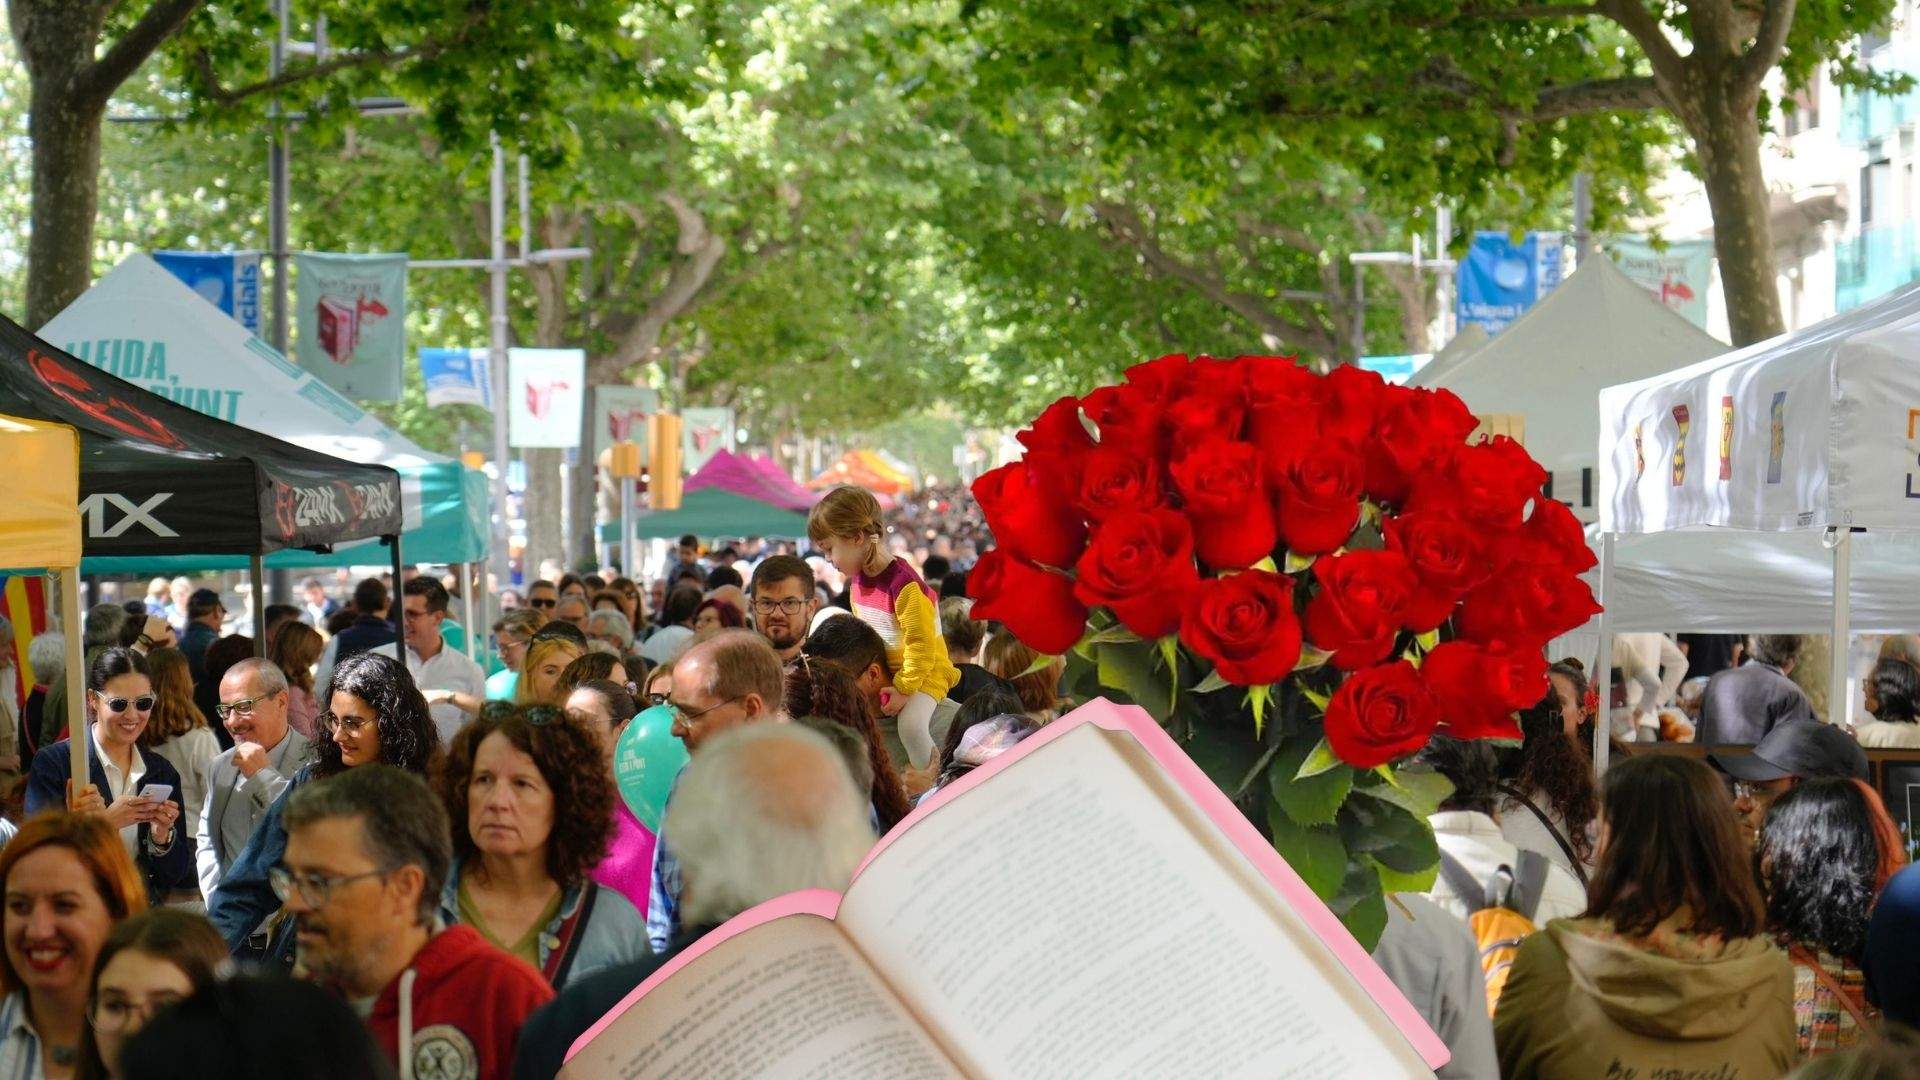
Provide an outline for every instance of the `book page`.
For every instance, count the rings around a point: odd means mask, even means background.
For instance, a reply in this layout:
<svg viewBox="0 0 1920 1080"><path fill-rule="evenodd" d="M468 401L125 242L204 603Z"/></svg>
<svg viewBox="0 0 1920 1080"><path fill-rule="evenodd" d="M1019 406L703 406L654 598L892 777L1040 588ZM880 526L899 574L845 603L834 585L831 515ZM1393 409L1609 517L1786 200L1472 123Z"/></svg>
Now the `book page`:
<svg viewBox="0 0 1920 1080"><path fill-rule="evenodd" d="M849 889L837 915L842 928L970 1075L1031 1080L1132 1076L1203 1080L1228 1077L1432 1076L1424 1062L1378 1005L1131 736L1087 726L1063 735L893 838Z"/></svg>
<svg viewBox="0 0 1920 1080"><path fill-rule="evenodd" d="M626 1010L569 1059L560 1076L573 1080L651 1077L684 1077L717 1080L780 1077L784 1080L838 1080L845 1077L884 1080L949 1080L960 1075L831 921L805 915L784 917L738 934L672 974L671 979L624 1006Z"/></svg>

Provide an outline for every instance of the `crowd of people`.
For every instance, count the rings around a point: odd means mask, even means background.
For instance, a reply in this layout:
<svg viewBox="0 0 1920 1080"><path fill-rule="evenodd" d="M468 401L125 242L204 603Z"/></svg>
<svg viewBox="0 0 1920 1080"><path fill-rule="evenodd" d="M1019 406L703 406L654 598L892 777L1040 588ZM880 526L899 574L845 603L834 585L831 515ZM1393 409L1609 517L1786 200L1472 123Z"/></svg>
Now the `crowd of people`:
<svg viewBox="0 0 1920 1080"><path fill-rule="evenodd" d="M302 583L302 604L262 611L263 648L234 633L218 592L157 580L146 601L94 607L85 617L85 732L67 732L59 634L32 640L32 692L0 736L0 766L19 776L0 851L0 1078L252 1076L266 1059L290 1076L554 1077L573 1042L651 974L734 914L799 888L842 889L874 843L930 793L990 761L1066 712L1061 663L970 617L964 577L989 539L958 492L930 492L886 510L864 493L832 494L813 513L806 545L682 538L661 575L565 574L530 581L487 629L460 625L447 579L359 580L343 602L318 580ZM1920 641L1891 640L1867 684L1867 724L1828 725L1791 676L1804 644L1790 638L1671 641L1623 641L1608 702L1578 661L1553 664L1548 697L1522 713L1517 745L1435 738L1419 759L1452 785L1431 821L1442 864L1426 891L1391 893L1375 959L1450 1048L1445 1077L1907 1075L1920 1019L1920 871L1867 773L1866 746L1920 746ZM613 767L623 735L658 709L684 761L657 816L624 797ZM1684 731L1703 743L1753 742L1752 752L1668 753L1635 745ZM90 785L70 785L68 739L90 740ZM1596 779L1590 749L1596 726L1617 739L1613 767Z"/></svg>

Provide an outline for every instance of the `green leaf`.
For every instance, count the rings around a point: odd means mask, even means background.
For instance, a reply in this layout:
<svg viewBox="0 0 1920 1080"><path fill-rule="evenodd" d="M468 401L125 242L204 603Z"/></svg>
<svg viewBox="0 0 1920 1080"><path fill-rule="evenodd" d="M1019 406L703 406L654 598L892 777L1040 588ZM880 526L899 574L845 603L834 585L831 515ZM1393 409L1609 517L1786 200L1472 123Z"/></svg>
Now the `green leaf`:
<svg viewBox="0 0 1920 1080"><path fill-rule="evenodd" d="M1256 738L1263 734L1265 710L1271 694L1271 687L1264 685L1248 687L1247 696L1247 701L1251 708L1255 724Z"/></svg>
<svg viewBox="0 0 1920 1080"><path fill-rule="evenodd" d="M1317 648L1307 643L1302 649L1301 655L1293 670L1297 673L1315 670L1325 665L1332 655L1331 653Z"/></svg>
<svg viewBox="0 0 1920 1080"><path fill-rule="evenodd" d="M1361 858L1347 868L1336 894L1329 902L1329 906L1364 948L1371 949L1384 931L1387 917L1382 885L1369 859Z"/></svg>
<svg viewBox="0 0 1920 1080"><path fill-rule="evenodd" d="M1080 644L1086 646L1114 643L1128 643L1142 641L1139 636L1122 624L1117 623L1111 626L1091 631L1082 638Z"/></svg>
<svg viewBox="0 0 1920 1080"><path fill-rule="evenodd" d="M1300 573L1313 565L1317 557L1309 555L1303 556L1287 551L1283 564L1285 573L1290 574Z"/></svg>
<svg viewBox="0 0 1920 1080"><path fill-rule="evenodd" d="M1022 677L1046 670L1061 659L1059 656L1041 654L1035 657L1031 664L1018 677Z"/></svg>
<svg viewBox="0 0 1920 1080"><path fill-rule="evenodd" d="M1377 861L1373 861L1374 868L1380 881L1383 891L1390 893L1402 892L1423 893L1430 891L1436 882L1439 870L1438 862L1425 870L1411 873L1404 873L1392 869Z"/></svg>
<svg viewBox="0 0 1920 1080"><path fill-rule="evenodd" d="M1330 696L1308 687L1303 686L1299 688L1301 695L1310 702L1324 714L1330 700Z"/></svg>
<svg viewBox="0 0 1920 1080"><path fill-rule="evenodd" d="M1344 764L1333 752L1327 740L1323 736L1303 758L1295 774L1296 779L1304 779L1324 773L1339 767L1345 767L1351 780L1352 768Z"/></svg>
<svg viewBox="0 0 1920 1080"><path fill-rule="evenodd" d="M1423 819L1437 811L1439 805L1453 792L1453 785L1446 777L1429 769L1414 767L1404 767L1395 772L1389 785L1365 787L1365 793L1371 797L1397 805L1411 814Z"/></svg>
<svg viewBox="0 0 1920 1080"><path fill-rule="evenodd" d="M1217 670L1212 671L1198 684L1190 689L1191 693L1199 694L1208 693L1230 688L1233 684L1227 681Z"/></svg>
<svg viewBox="0 0 1920 1080"><path fill-rule="evenodd" d="M1179 663L1179 650L1177 636L1168 635L1158 639L1159 651L1168 671L1168 711L1170 715L1178 703L1179 683L1178 679Z"/></svg>
<svg viewBox="0 0 1920 1080"><path fill-rule="evenodd" d="M1270 573L1277 572L1277 567L1273 558L1269 556L1262 559L1250 568L1265 571Z"/></svg>
<svg viewBox="0 0 1920 1080"><path fill-rule="evenodd" d="M1353 852L1371 855L1389 868L1406 873L1422 871L1438 862L1439 850L1430 826L1424 817L1416 816L1397 804L1373 796L1389 788L1372 787L1361 789L1343 806L1339 821L1342 842Z"/></svg>
<svg viewBox="0 0 1920 1080"><path fill-rule="evenodd" d="M1263 752L1263 747L1243 722L1239 722L1236 713L1233 720L1219 720L1203 716L1195 719L1190 726L1189 735L1183 746L1189 756L1215 784L1230 795L1255 766Z"/></svg>
<svg viewBox="0 0 1920 1080"><path fill-rule="evenodd" d="M1153 644L1143 642L1098 646L1098 678L1101 685L1120 691L1133 703L1147 710L1158 721L1164 724L1170 712L1165 703L1169 701L1173 681L1170 675L1156 666Z"/></svg>
<svg viewBox="0 0 1920 1080"><path fill-rule="evenodd" d="M1273 800L1295 821L1305 826L1334 825L1340 808L1352 787L1354 773L1351 767L1335 759L1315 769L1315 759L1327 748L1324 739L1316 741L1309 736L1298 736L1286 741L1267 770Z"/></svg>
<svg viewBox="0 0 1920 1080"><path fill-rule="evenodd" d="M1430 651L1439 643L1439 631L1437 629L1417 635L1415 639L1416 644L1424 651Z"/></svg>
<svg viewBox="0 0 1920 1080"><path fill-rule="evenodd" d="M1268 816L1275 849L1294 871L1323 901L1335 897L1348 871L1347 852L1338 834L1333 828L1304 826L1292 820L1278 804L1269 800Z"/></svg>

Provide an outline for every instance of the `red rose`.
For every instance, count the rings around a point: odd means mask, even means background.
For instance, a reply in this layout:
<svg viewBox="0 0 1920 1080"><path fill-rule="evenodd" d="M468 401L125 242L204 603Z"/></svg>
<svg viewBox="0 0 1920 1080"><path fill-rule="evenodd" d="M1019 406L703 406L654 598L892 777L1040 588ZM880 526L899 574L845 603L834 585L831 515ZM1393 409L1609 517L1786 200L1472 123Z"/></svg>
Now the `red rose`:
<svg viewBox="0 0 1920 1080"><path fill-rule="evenodd" d="M1138 388L1156 399L1167 400L1185 391L1191 365L1187 354L1167 354L1152 360L1133 365L1125 370L1123 377L1126 383Z"/></svg>
<svg viewBox="0 0 1920 1080"><path fill-rule="evenodd" d="M1277 536L1272 509L1265 497L1259 452L1252 444L1217 439L1196 445L1174 463L1171 474L1193 526L1196 550L1203 562L1217 569L1234 569L1249 566L1273 554Z"/></svg>
<svg viewBox="0 0 1920 1080"><path fill-rule="evenodd" d="M1199 442L1219 439L1236 440L1245 425L1245 400L1237 395L1209 391L1190 393L1173 402L1164 412L1164 422L1171 445L1177 453Z"/></svg>
<svg viewBox="0 0 1920 1080"><path fill-rule="evenodd" d="M1313 568L1320 590L1307 607L1305 629L1313 644L1332 654L1331 661L1336 667L1349 671L1374 665L1390 654L1416 587L1413 575L1404 557L1395 551L1368 550L1321 558Z"/></svg>
<svg viewBox="0 0 1920 1080"><path fill-rule="evenodd" d="M1361 445L1373 437L1386 397L1387 385L1380 374L1353 365L1341 364L1333 367L1323 380L1326 385L1326 398L1320 419L1320 429L1325 435Z"/></svg>
<svg viewBox="0 0 1920 1080"><path fill-rule="evenodd" d="M1339 549L1351 535L1359 517L1364 471L1361 457L1350 444L1325 440L1270 460L1280 535L1289 551L1302 555L1320 555Z"/></svg>
<svg viewBox="0 0 1920 1080"><path fill-rule="evenodd" d="M1250 417L1248 439L1258 445L1269 460L1292 456L1309 448L1318 438L1320 413L1327 396L1326 380L1288 357L1242 357Z"/></svg>
<svg viewBox="0 0 1920 1080"><path fill-rule="evenodd" d="M1085 547L1086 527L1076 510L1058 499L1050 488L1024 459L982 474L971 487L997 543L1030 561L1061 568L1071 566Z"/></svg>
<svg viewBox="0 0 1920 1080"><path fill-rule="evenodd" d="M1075 594L1084 604L1106 606L1134 633L1153 640L1176 630L1187 593L1199 576L1193 560L1191 531L1183 514L1169 509L1120 512L1100 524L1076 566L1077 578Z"/></svg>
<svg viewBox="0 0 1920 1080"><path fill-rule="evenodd" d="M1457 641L1441 644L1425 656L1420 672L1432 693L1448 733L1459 738L1517 738L1521 735L1513 713L1537 703L1549 689L1544 658L1535 650L1490 649L1473 643Z"/></svg>
<svg viewBox="0 0 1920 1080"><path fill-rule="evenodd" d="M1292 604L1292 578L1260 570L1249 570L1215 579L1202 579L1192 588L1180 627L1180 639L1197 654L1213 662L1222 679L1239 686L1267 685L1286 677L1297 664L1302 647L1302 634Z"/></svg>
<svg viewBox="0 0 1920 1080"><path fill-rule="evenodd" d="M1436 511L1418 511L1386 518L1383 528L1389 549L1403 553L1413 571L1419 588L1405 615L1406 627L1420 634L1437 628L1453 614L1455 606L1468 591L1486 580L1493 570L1483 530Z"/></svg>
<svg viewBox="0 0 1920 1080"><path fill-rule="evenodd" d="M1406 499L1416 475L1445 466L1478 424L1463 402L1450 391L1389 387L1388 403L1375 430L1365 444L1368 448L1366 491L1378 500L1400 505Z"/></svg>
<svg viewBox="0 0 1920 1080"><path fill-rule="evenodd" d="M1559 568L1516 563L1500 568L1488 581L1468 592L1459 607L1454 624L1460 638L1480 643L1503 642L1516 646L1541 647L1551 639L1582 626L1600 610L1587 583Z"/></svg>
<svg viewBox="0 0 1920 1080"><path fill-rule="evenodd" d="M1345 679L1331 697L1325 710L1324 732L1330 748L1339 759L1357 768L1372 768L1425 747L1439 720L1439 710L1428 687L1412 664L1403 660L1362 670Z"/></svg>
<svg viewBox="0 0 1920 1080"><path fill-rule="evenodd" d="M1548 475L1518 443L1502 435L1461 449L1442 470L1419 477L1408 500L1408 509L1439 509L1454 512L1468 520L1500 531L1520 526L1528 503L1538 497Z"/></svg>
<svg viewBox="0 0 1920 1080"><path fill-rule="evenodd" d="M1081 458L1077 505L1093 522L1099 522L1118 512L1153 509L1165 503L1157 469L1152 459L1132 450L1102 445Z"/></svg>
<svg viewBox="0 0 1920 1080"><path fill-rule="evenodd" d="M970 617L983 621L996 620L1024 644L1045 654L1062 654L1078 642L1086 625L1088 611L1074 596L1074 582L1064 574L1043 570L995 548L981 556L967 577L968 592L975 600Z"/></svg>
<svg viewBox="0 0 1920 1080"><path fill-rule="evenodd" d="M1597 564L1597 559L1586 539L1584 527L1566 505L1553 499L1541 498L1535 501L1534 508L1526 523L1510 537L1503 550L1505 558L1557 568L1569 574L1580 574Z"/></svg>
<svg viewBox="0 0 1920 1080"><path fill-rule="evenodd" d="M1035 478L1053 500L1063 505L1072 505L1078 489L1079 460L1096 445L1082 417L1079 398L1064 397L1055 401L1026 429L1017 434L1016 438L1027 450L1025 457Z"/></svg>
<svg viewBox="0 0 1920 1080"><path fill-rule="evenodd" d="M1124 447L1145 457L1157 457L1161 447L1160 430L1163 401L1133 384L1100 387L1082 399L1082 408L1099 429L1101 446L1111 448Z"/></svg>

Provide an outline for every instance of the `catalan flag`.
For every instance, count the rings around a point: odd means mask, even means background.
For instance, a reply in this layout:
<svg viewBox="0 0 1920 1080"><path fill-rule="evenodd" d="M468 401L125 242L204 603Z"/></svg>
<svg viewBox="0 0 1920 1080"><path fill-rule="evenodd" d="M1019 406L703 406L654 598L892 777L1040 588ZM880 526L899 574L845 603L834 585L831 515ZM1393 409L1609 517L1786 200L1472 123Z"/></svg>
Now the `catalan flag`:
<svg viewBox="0 0 1920 1080"><path fill-rule="evenodd" d="M37 680L31 670L28 660L28 646L32 639L48 629L47 579L39 575L0 575L0 613L11 622L17 669L20 674L19 685L12 687L0 687L0 692L13 694L15 716L23 709L27 693Z"/></svg>

